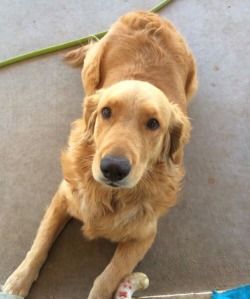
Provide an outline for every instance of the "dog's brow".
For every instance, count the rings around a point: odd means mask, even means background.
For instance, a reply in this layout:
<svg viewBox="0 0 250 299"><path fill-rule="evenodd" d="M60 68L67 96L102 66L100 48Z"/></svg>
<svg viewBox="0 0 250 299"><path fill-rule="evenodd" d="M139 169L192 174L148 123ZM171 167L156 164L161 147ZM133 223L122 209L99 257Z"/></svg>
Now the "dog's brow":
<svg viewBox="0 0 250 299"><path fill-rule="evenodd" d="M142 111L144 115L151 117L151 116L155 116L159 114L159 110L156 106L155 108L152 104L145 103L147 104L144 103L141 108L140 110Z"/></svg>

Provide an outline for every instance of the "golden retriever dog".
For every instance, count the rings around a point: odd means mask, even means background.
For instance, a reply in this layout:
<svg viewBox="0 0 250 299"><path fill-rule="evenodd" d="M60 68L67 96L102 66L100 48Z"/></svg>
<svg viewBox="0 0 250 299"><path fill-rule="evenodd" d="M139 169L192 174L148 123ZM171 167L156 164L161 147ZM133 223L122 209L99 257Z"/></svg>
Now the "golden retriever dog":
<svg viewBox="0 0 250 299"><path fill-rule="evenodd" d="M63 172L63 179L43 219L31 249L22 263L7 280L3 288L6 293L26 296L32 284L37 278L41 267L45 261L51 245L71 217L75 217L84 223L83 228L84 235L91 239L102 237L118 243L117 249L110 263L95 281L87 299L110 299L123 277L131 273L137 264L144 256L153 243L157 230L157 222L176 202L184 175L183 158L183 149L189 139L191 126L187 113L187 104L197 89L196 68L193 56L182 37L169 21L164 20L155 14L143 11L129 13L119 19L111 28L107 35L101 40L67 53L66 58L73 66L83 65L82 78L86 94L83 110L83 117L73 123L68 146L62 153L61 160Z"/></svg>

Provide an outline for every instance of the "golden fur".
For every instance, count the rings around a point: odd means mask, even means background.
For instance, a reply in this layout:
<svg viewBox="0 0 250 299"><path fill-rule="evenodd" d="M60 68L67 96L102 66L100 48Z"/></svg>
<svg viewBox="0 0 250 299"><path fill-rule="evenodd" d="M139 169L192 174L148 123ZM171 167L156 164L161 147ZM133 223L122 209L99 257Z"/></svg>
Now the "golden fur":
<svg viewBox="0 0 250 299"><path fill-rule="evenodd" d="M111 28L108 34L101 40L73 51L66 55L66 59L74 66L84 63L82 74L83 83L86 93L84 104L83 118L74 122L72 128L67 149L63 151L61 158L64 178L42 222L33 245L26 258L16 271L10 277L3 288L7 292L26 296L32 283L36 278L52 243L71 215L84 222L83 230L85 235L91 239L102 237L119 243L115 255L105 270L96 280L88 298L93 299L110 299L122 277L132 272L137 263L141 260L153 242L156 232L158 218L175 204L184 174L183 161L183 147L188 142L191 127L187 114L187 104L197 88L196 69L193 57L180 34L176 31L172 24L152 13L142 12L134 12L121 17ZM100 169L100 161L107 155L126 157L131 165L131 170L127 176L117 183L117 188L109 186ZM158 119L160 127L151 131L147 126L148 119ZM103 117L102 112L105 107L109 107L113 113L109 119Z"/></svg>

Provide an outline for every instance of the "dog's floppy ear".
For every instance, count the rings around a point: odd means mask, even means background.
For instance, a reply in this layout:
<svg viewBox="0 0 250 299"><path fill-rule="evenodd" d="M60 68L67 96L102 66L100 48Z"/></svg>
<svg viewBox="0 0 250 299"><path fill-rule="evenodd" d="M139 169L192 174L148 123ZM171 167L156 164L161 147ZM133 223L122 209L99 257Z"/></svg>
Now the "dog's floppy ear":
<svg viewBox="0 0 250 299"><path fill-rule="evenodd" d="M174 164L178 164L182 158L183 150L183 146L187 143L189 139L191 126L188 117L179 109L177 105L171 104L171 117L168 131L164 139L162 154L162 158L166 161L170 158Z"/></svg>
<svg viewBox="0 0 250 299"><path fill-rule="evenodd" d="M90 140L91 142L94 131L95 123L97 115L97 111L96 110L99 100L101 94L103 90L98 90L96 93L90 96L85 97L83 105L83 117L85 125L85 139Z"/></svg>
<svg viewBox="0 0 250 299"><path fill-rule="evenodd" d="M93 95L85 97L83 107L83 117L85 125L85 140L92 141L92 137L94 132L95 123L97 114L96 109L98 103L99 97L98 93Z"/></svg>
<svg viewBox="0 0 250 299"><path fill-rule="evenodd" d="M170 127L170 133L169 131L170 137L170 141L169 156L173 162L174 160L174 155L178 150L180 148L182 131L183 131L183 123L178 121L175 121L172 125L171 129Z"/></svg>

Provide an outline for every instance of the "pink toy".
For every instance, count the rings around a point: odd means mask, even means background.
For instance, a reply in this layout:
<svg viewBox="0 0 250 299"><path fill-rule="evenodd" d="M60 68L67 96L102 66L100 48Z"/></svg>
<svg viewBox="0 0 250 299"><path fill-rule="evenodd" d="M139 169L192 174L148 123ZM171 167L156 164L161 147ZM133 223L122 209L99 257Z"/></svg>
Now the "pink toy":
<svg viewBox="0 0 250 299"><path fill-rule="evenodd" d="M117 299L131 299L134 292L138 290L143 290L147 288L149 284L149 280L147 276L143 273L137 273L133 273L132 274L125 277L120 284L117 290L114 298Z"/></svg>

